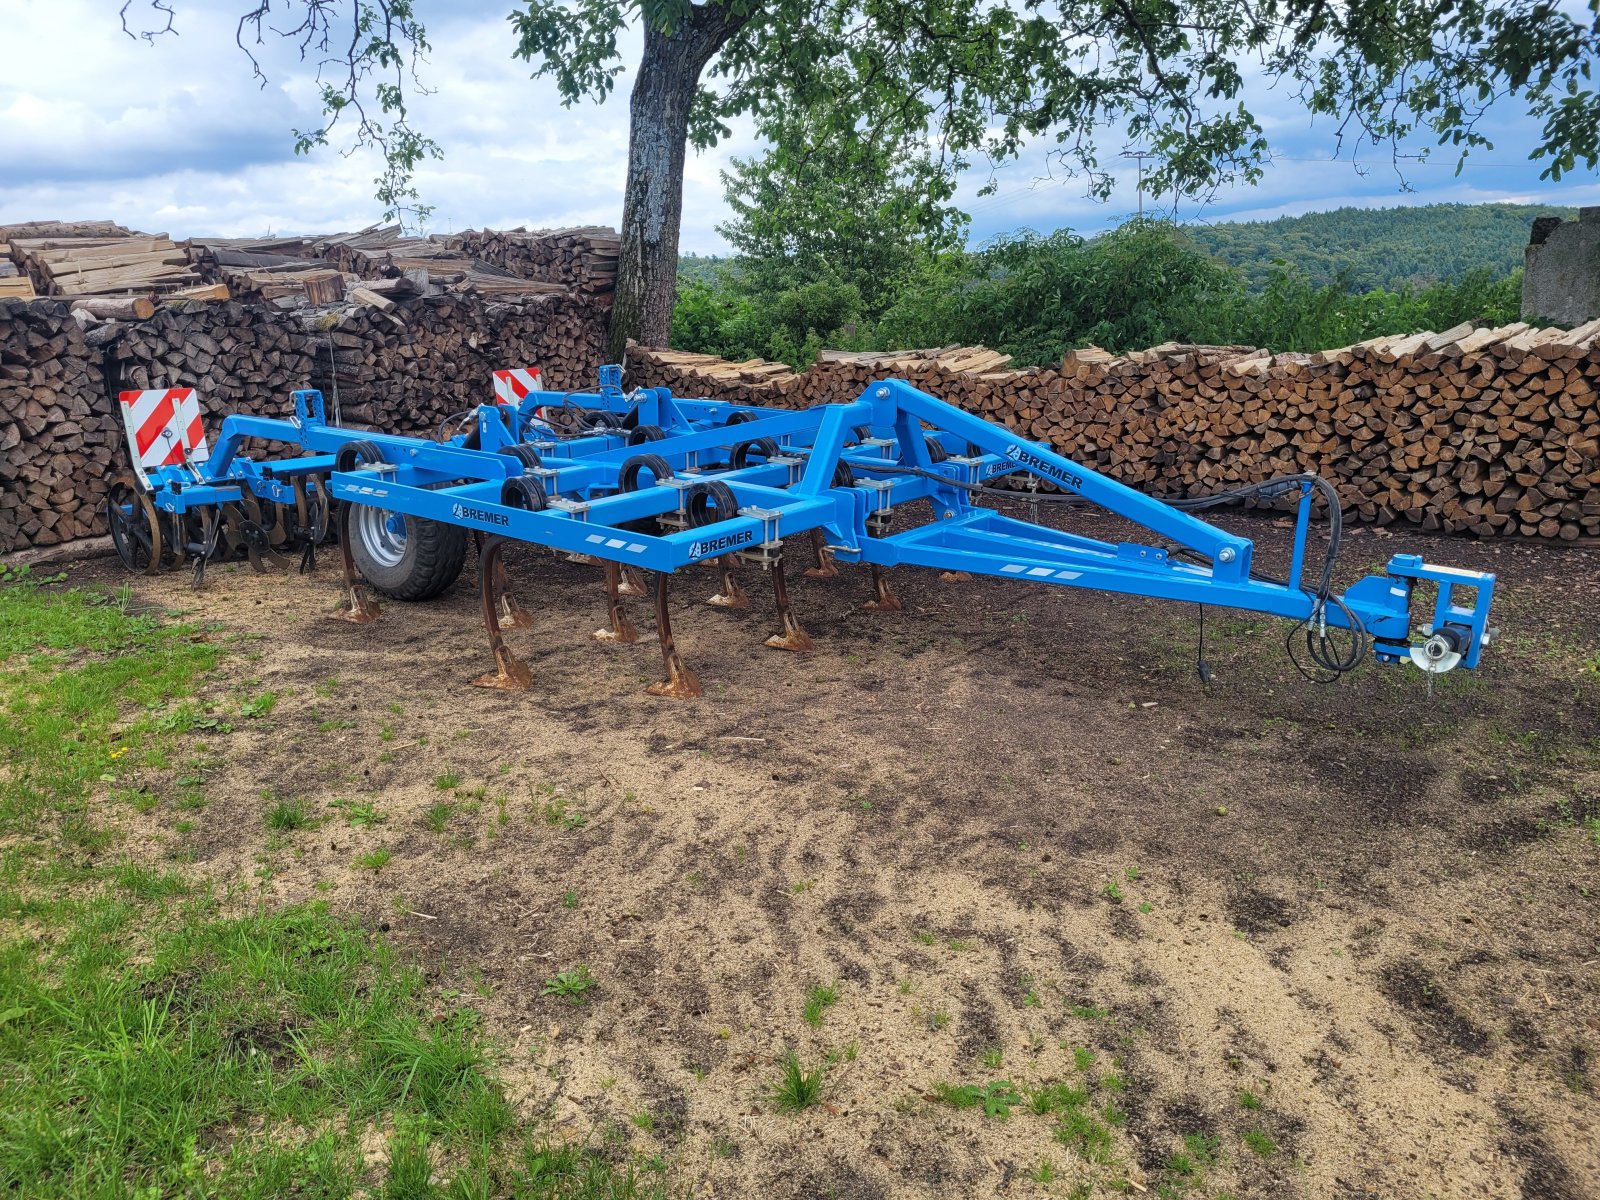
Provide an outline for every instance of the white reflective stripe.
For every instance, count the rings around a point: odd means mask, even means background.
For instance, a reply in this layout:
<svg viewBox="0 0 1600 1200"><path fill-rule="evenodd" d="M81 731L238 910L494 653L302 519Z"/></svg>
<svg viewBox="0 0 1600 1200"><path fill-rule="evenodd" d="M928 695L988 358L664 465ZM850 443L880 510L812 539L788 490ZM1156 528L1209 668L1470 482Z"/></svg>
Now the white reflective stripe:
<svg viewBox="0 0 1600 1200"><path fill-rule="evenodd" d="M642 553L646 549L645 545L637 543L631 543L626 546L626 550L630 553Z"/></svg>
<svg viewBox="0 0 1600 1200"><path fill-rule="evenodd" d="M586 543L600 543L606 540L602 535L595 534L586 537Z"/></svg>
<svg viewBox="0 0 1600 1200"><path fill-rule="evenodd" d="M1007 564L1001 568L1002 572L1014 574L1023 572L1026 568L1024 564Z"/></svg>
<svg viewBox="0 0 1600 1200"><path fill-rule="evenodd" d="M494 390L499 403L518 404L527 393L544 390L538 368L513 368L493 371Z"/></svg>
<svg viewBox="0 0 1600 1200"><path fill-rule="evenodd" d="M204 463L209 455L208 445L204 434L200 399L195 389L188 389L175 406L175 425L180 435L186 442L191 460Z"/></svg>
<svg viewBox="0 0 1600 1200"><path fill-rule="evenodd" d="M1054 577L1058 579L1075 579L1080 577L1083 572L1073 571L1061 571L1056 573Z"/></svg>
<svg viewBox="0 0 1600 1200"><path fill-rule="evenodd" d="M605 542L606 547L613 549L622 547L626 544L624 540L620 539L610 539Z"/></svg>
<svg viewBox="0 0 1600 1200"><path fill-rule="evenodd" d="M1051 575L1055 572L1050 568L1036 567L1028 570L1027 573L1030 576L1042 577Z"/></svg>

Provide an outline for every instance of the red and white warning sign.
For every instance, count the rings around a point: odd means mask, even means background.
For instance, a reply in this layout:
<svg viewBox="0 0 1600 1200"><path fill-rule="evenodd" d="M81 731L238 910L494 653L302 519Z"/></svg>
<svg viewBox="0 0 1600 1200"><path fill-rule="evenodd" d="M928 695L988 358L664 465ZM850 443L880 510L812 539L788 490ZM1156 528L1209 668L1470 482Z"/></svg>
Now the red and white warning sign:
<svg viewBox="0 0 1600 1200"><path fill-rule="evenodd" d="M539 368L516 368L493 371L494 390L497 404L518 404L527 397L529 393L544 390Z"/></svg>
<svg viewBox="0 0 1600 1200"><path fill-rule="evenodd" d="M148 484L146 470L181 463L186 459L196 462L205 462L209 453L203 430L199 400L194 388L176 388L121 392L120 397L124 425L136 473Z"/></svg>

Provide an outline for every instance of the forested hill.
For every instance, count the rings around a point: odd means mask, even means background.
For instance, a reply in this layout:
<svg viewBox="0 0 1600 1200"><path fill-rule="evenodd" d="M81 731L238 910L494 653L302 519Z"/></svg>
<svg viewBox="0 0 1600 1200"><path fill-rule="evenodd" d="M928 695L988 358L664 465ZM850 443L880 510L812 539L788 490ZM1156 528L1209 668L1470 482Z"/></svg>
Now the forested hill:
<svg viewBox="0 0 1600 1200"><path fill-rule="evenodd" d="M1488 269L1497 279L1520 267L1533 218L1549 214L1571 219L1577 210L1563 207L1496 203L1476 205L1444 204L1376 209L1349 207L1268 221L1187 225L1184 230L1197 244L1241 270L1254 288L1265 282L1275 258L1307 272L1317 284L1327 284L1342 275L1350 290L1359 291L1458 279L1473 269Z"/></svg>

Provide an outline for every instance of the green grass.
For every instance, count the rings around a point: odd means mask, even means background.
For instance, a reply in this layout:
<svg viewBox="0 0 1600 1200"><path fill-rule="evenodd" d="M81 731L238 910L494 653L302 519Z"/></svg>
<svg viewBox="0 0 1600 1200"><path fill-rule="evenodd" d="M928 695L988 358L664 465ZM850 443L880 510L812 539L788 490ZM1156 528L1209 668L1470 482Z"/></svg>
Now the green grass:
<svg viewBox="0 0 1600 1200"><path fill-rule="evenodd" d="M795 1053L791 1049L784 1058L782 1073L772 1086L767 1097L781 1112L797 1113L818 1104L822 1097L826 1066L820 1065L809 1071L805 1070Z"/></svg>
<svg viewBox="0 0 1600 1200"><path fill-rule="evenodd" d="M264 821L268 829L277 832L287 832L307 828L314 824L314 819L304 800L296 798L291 800L279 800L264 814Z"/></svg>
<svg viewBox="0 0 1600 1200"><path fill-rule="evenodd" d="M446 801L431 805L426 811L424 818L425 825L431 831L437 833L443 833L454 815L456 810L455 803Z"/></svg>
<svg viewBox="0 0 1600 1200"><path fill-rule="evenodd" d="M1242 1140L1247 1147L1259 1156L1264 1158L1269 1157L1277 1152L1277 1146L1274 1140L1266 1132L1259 1130L1250 1130L1243 1135Z"/></svg>
<svg viewBox="0 0 1600 1200"><path fill-rule="evenodd" d="M371 827L388 822L387 816L379 812L372 801L337 800L332 802L332 806L343 810L346 819L352 827L361 828Z"/></svg>
<svg viewBox="0 0 1600 1200"><path fill-rule="evenodd" d="M433 787L443 791L451 790L457 787L461 781L462 777L455 769L451 768L433 778Z"/></svg>
<svg viewBox="0 0 1600 1200"><path fill-rule="evenodd" d="M42 589L34 578L0 577L0 808L6 846L0 853L0 1063L0 1194L55 1198L482 1196L653 1198L668 1194L664 1167L551 1141L544 1126L518 1123L495 1072L499 1051L484 1038L474 1011L442 1003L424 975L359 925L317 903L249 910L179 875L109 853L115 831L90 822L106 794L143 770L169 771L193 726L170 717L219 651L192 628L129 612L125 597ZM372 1131L388 1131L386 1160L367 1165L362 1144Z"/></svg>
<svg viewBox="0 0 1600 1200"><path fill-rule="evenodd" d="M936 1081L933 1086L934 1094L943 1102L962 1109L982 1106L986 1118L1004 1120L1009 1117L1011 1109L1023 1103L1023 1098L1018 1092L1015 1084L1008 1080L995 1080L981 1086L972 1084L957 1086Z"/></svg>
<svg viewBox="0 0 1600 1200"><path fill-rule="evenodd" d="M840 984L836 981L830 985L817 984L808 991L804 1003L802 1018L804 1022L814 1028L820 1027L826 1009L837 1003L840 995Z"/></svg>
<svg viewBox="0 0 1600 1200"><path fill-rule="evenodd" d="M392 860L392 851L385 847L379 847L373 850L357 856L354 861L358 867L378 872Z"/></svg>

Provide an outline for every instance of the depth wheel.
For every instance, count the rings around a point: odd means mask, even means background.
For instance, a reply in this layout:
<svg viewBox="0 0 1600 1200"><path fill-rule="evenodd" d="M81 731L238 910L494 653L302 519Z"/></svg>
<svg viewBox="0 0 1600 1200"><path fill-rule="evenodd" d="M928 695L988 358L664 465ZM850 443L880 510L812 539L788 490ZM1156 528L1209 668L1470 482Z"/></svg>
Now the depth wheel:
<svg viewBox="0 0 1600 1200"><path fill-rule="evenodd" d="M467 548L466 528L366 505L352 504L348 523L351 555L359 573L377 592L396 600L419 601L433 599L453 585L462 572Z"/></svg>

